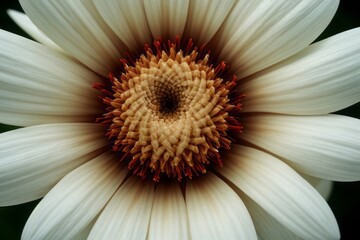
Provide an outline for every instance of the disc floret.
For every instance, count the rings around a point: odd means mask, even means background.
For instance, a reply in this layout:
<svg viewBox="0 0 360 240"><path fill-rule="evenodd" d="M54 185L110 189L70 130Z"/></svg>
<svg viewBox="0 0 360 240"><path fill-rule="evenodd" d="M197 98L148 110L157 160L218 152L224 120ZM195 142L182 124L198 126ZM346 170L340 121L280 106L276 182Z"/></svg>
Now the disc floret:
<svg viewBox="0 0 360 240"><path fill-rule="evenodd" d="M207 167L214 165L223 165L219 151L230 148L231 142L228 131L231 130L240 132L242 127L237 118L241 105L237 96L233 101L229 96L234 95L236 83L236 78L225 82L219 75L227 66L222 62L215 67L209 63L209 53L199 58L199 51L195 48L189 51L190 40L184 53L176 44L169 44L167 48L159 41L154 41L154 49L147 47L145 53L139 56L136 61L122 60L123 68L119 77L110 74L111 89L107 90L105 86L98 84L94 86L103 92L102 98L104 103L108 105L107 111L99 121L108 126L107 135L112 141L114 151L120 153L121 160L126 162L133 173L144 177L151 175L154 181L158 181L162 177L177 178L180 182L184 177L191 178L195 175L206 173Z"/></svg>

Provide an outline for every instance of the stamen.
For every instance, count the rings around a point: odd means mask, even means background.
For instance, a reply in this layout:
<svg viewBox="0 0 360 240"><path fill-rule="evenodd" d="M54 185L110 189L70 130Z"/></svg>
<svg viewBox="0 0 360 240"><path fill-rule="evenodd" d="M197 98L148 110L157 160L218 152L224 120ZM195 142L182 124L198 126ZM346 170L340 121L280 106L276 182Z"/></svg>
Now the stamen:
<svg viewBox="0 0 360 240"><path fill-rule="evenodd" d="M166 45L161 41L154 41L154 48L145 45L146 52L135 60L131 58L121 60L123 67L122 74L118 77L110 73L109 78L112 86L110 90L100 83L93 86L102 93L102 102L107 105L107 112L98 121L108 126L107 136L113 141L113 150L119 152L121 161L127 162L129 168L136 174L144 178L151 174L154 181L158 181L163 177L176 178L180 181L185 177L189 178L206 173L206 169L214 165L222 165L220 153L221 151L230 149L231 140L230 131L237 133L242 132L242 127L238 120L238 116L241 109L241 99L236 93L233 101L230 97L235 91L236 77L226 82L218 76L228 67L223 61L214 68L209 62L209 53L200 59L198 49L193 47L193 42L189 40L184 53L180 48L179 38L175 43L168 41Z"/></svg>

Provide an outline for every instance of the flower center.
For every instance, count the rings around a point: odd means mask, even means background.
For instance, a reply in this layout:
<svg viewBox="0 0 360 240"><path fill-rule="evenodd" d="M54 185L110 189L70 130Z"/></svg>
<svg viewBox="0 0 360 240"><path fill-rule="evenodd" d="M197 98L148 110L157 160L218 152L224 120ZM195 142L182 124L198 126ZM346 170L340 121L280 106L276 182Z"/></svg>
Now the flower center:
<svg viewBox="0 0 360 240"><path fill-rule="evenodd" d="M240 108L240 97L231 98L236 86L235 77L230 81L224 81L219 75L225 66L224 62L214 68L209 62L209 53L200 59L197 49L183 51L174 44L165 45L156 40L154 49L147 48L145 54L138 57L136 61L130 61L122 60L124 66L119 77L110 75L111 89L107 90L105 86L98 84L94 85L103 93L103 102L108 105L107 111L99 121L109 126L107 134L113 143L113 150L120 154L120 159L127 162L133 173L144 177L151 175L154 181L159 181L161 177L176 178L181 181L184 176L188 178L205 173L207 168L213 165L222 165L220 153L223 149L229 149L231 141L229 131L241 132L241 126L237 119Z"/></svg>
<svg viewBox="0 0 360 240"><path fill-rule="evenodd" d="M160 95L159 99L160 107L160 112L164 114L176 112L177 109L179 105L179 101L180 101L178 93L173 89L170 88L168 91L166 88L166 86L164 91L159 93Z"/></svg>

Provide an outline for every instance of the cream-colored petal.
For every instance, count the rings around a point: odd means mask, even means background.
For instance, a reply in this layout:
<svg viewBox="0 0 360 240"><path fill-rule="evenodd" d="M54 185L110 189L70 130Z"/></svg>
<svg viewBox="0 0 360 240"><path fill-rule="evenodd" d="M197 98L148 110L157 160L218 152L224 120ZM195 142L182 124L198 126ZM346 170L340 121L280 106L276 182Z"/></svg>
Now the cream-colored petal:
<svg viewBox="0 0 360 240"><path fill-rule="evenodd" d="M94 3L100 14L106 22L121 40L130 50L134 51L138 51L143 48L145 44L148 44L152 42L151 33L147 21L145 13L145 9L143 0L95 0Z"/></svg>
<svg viewBox="0 0 360 240"><path fill-rule="evenodd" d="M28 16L18 11L14 10L8 10L7 12L8 14L15 23L35 40L43 44L58 50L62 51L62 49L50 39L35 26L28 17Z"/></svg>
<svg viewBox="0 0 360 240"><path fill-rule="evenodd" d="M34 24L51 39L63 49L97 73L107 76L110 71L113 71L120 58L120 49L124 50L124 46L103 20L92 1L88 0L79 1L67 0L58 1L38 0L20 0L21 6Z"/></svg>
<svg viewBox="0 0 360 240"><path fill-rule="evenodd" d="M190 239L190 236L188 226L188 221L184 197L181 191L179 183L165 184L160 183L155 192L155 197L152 209L151 214L150 224L147 236L147 240L166 240L170 239L175 240L185 240Z"/></svg>
<svg viewBox="0 0 360 240"><path fill-rule="evenodd" d="M18 129L0 134L0 205L3 206L15 205L31 201L42 197L67 173L98 155L100 149L106 145L106 142L100 127L94 124L68 124L50 124Z"/></svg>
<svg viewBox="0 0 360 240"><path fill-rule="evenodd" d="M191 38L199 44L203 44L208 42L215 34L217 32L232 8L236 0L191 0L190 2L188 16L185 31L185 37Z"/></svg>
<svg viewBox="0 0 360 240"><path fill-rule="evenodd" d="M290 231L285 226L281 224L274 218L261 208L256 202L252 200L243 193L238 190L240 196L249 212L254 223L255 228L258 235L259 239L268 240L301 240L301 238Z"/></svg>
<svg viewBox="0 0 360 240"><path fill-rule="evenodd" d="M217 47L216 51L220 53L220 58L229 63L232 70L240 77L245 77L285 59L306 47L317 38L330 22L339 4L338 0L327 1L317 0L290 1L286 0L270 1L264 1L256 0L254 1L238 1L236 5L213 40L213 45Z"/></svg>
<svg viewBox="0 0 360 240"><path fill-rule="evenodd" d="M104 239L109 240L134 239L138 240L145 239L149 225L151 209L154 197L154 188L153 183L144 181L139 177L133 176L122 185L114 195L101 214L95 224L89 236L89 240L94 239L92 240Z"/></svg>
<svg viewBox="0 0 360 240"><path fill-rule="evenodd" d="M295 116L268 114L261 114L253 116L243 117L244 131L239 137L278 156L295 169L300 172L320 178L338 181L355 181L360 180L360 120L349 117L337 115L307 116Z"/></svg>
<svg viewBox="0 0 360 240"><path fill-rule="evenodd" d="M347 107L360 101L360 28L356 28L339 34L314 44L308 47L294 56L251 77L241 86L241 90L248 96L244 99L244 111L251 112L271 112L301 115L310 115L330 113Z"/></svg>
<svg viewBox="0 0 360 240"><path fill-rule="evenodd" d="M82 230L82 231L77 234L75 239L73 240L82 240L87 239L87 238L97 219L97 217L95 217L93 221L89 224L88 223L87 227Z"/></svg>
<svg viewBox="0 0 360 240"><path fill-rule="evenodd" d="M186 203L190 227L191 239L196 240L200 240L205 239L210 240L257 239L255 230L250 216L245 206L237 194L223 181L212 173L208 172L207 174L198 179L195 179L188 183L186 189Z"/></svg>
<svg viewBox="0 0 360 240"><path fill-rule="evenodd" d="M24 126L56 122L68 122L93 121L96 115L100 113L99 102L97 98L98 92L92 88L92 83L102 81L99 77L78 63L56 50L30 40L5 31L0 31L0 102L0 122L8 124Z"/></svg>
<svg viewBox="0 0 360 240"><path fill-rule="evenodd" d="M77 239L78 235L82 235L87 228L92 222L103 208L120 185L125 177L128 171L126 167L120 165L115 154L112 152L101 155L73 171L64 177L44 198L34 210L26 224L22 234L22 240L50 239L67 240Z"/></svg>
<svg viewBox="0 0 360 240"><path fill-rule="evenodd" d="M292 169L280 160L264 152L248 147L236 145L234 144L228 154L224 156L224 166L217 171L240 189L279 222L291 231L302 238L307 239L340 239L339 229L335 218L330 208L320 194L305 180Z"/></svg>
<svg viewBox="0 0 360 240"><path fill-rule="evenodd" d="M300 175L313 186L321 195L325 200L329 200L333 187L334 182L332 181L327 180L318 178L303 174Z"/></svg>
<svg viewBox="0 0 360 240"><path fill-rule="evenodd" d="M168 39L173 40L177 36L181 37L183 33L185 26L187 18L189 4L189 0L181 0L183 1L175 0L155 0L149 1L145 0L144 3L147 20L152 34L153 38L158 39L160 38L164 40Z"/></svg>

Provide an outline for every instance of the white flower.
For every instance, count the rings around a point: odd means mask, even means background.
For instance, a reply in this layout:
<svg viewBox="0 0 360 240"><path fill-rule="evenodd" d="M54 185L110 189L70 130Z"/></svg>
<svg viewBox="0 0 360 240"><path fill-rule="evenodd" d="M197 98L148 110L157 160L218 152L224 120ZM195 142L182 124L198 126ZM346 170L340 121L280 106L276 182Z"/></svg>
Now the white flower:
<svg viewBox="0 0 360 240"><path fill-rule="evenodd" d="M327 198L333 181L360 181L360 120L331 113L357 103L360 98L360 29L353 29L316 43L311 44L327 26L335 13L339 1L306 0L302 1L172 0L51 0L20 0L26 14L9 11L15 21L41 44L0 30L0 122L26 127L0 134L0 206L19 204L44 197L29 218L22 235L24 239L204 239L340 239L336 221L328 205L316 188ZM108 127L106 138L102 127L96 123L96 118L102 115L101 122ZM99 92L93 88L93 83L102 93L101 99L110 106L106 108L99 101ZM228 64L228 69L217 71L215 63L223 67L221 60ZM200 46L203 42L210 51L211 61ZM128 65L120 66L120 58L128 58ZM198 48L185 46L190 38ZM148 52L142 50L145 44L149 44ZM189 57L192 50L200 56ZM149 174L159 183L148 180ZM167 46L167 39L175 44ZM238 78L230 82L232 74ZM160 37L162 41L151 44ZM155 50L164 50L162 55Z"/></svg>

